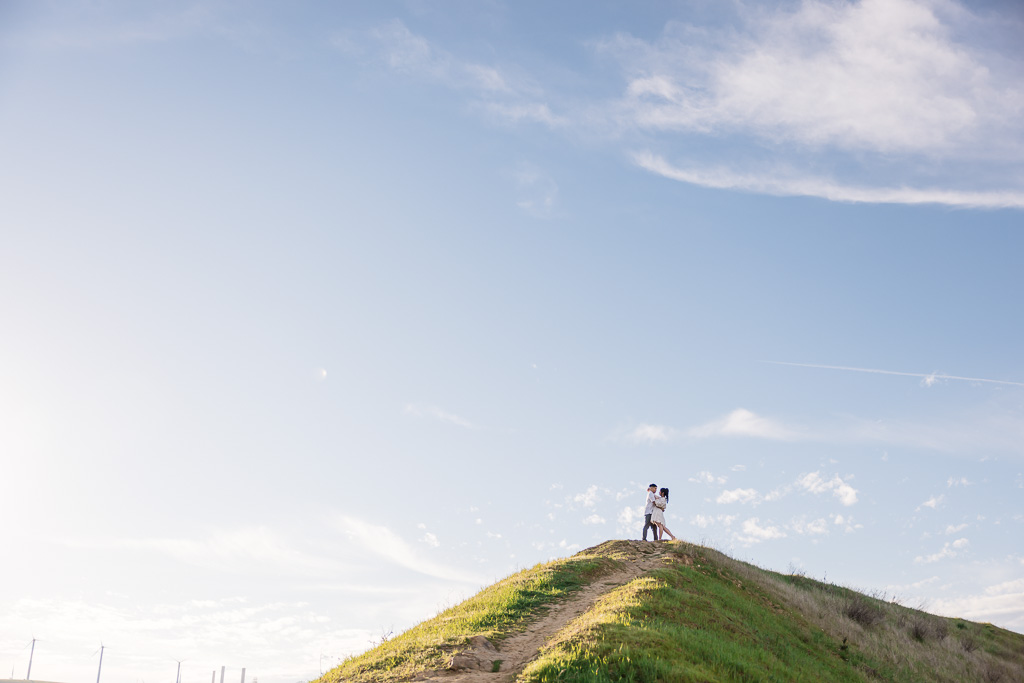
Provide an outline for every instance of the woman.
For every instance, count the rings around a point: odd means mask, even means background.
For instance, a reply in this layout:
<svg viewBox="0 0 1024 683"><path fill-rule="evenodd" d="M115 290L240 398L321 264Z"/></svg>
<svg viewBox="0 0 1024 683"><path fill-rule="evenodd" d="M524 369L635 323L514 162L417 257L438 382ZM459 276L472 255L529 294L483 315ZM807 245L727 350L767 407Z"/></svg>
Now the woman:
<svg viewBox="0 0 1024 683"><path fill-rule="evenodd" d="M669 498L669 489L664 487L660 489L659 494L655 496L654 509L651 517L651 521L660 531L658 540L663 540L663 536L667 533L672 540L677 540L665 524L664 510L666 509Z"/></svg>

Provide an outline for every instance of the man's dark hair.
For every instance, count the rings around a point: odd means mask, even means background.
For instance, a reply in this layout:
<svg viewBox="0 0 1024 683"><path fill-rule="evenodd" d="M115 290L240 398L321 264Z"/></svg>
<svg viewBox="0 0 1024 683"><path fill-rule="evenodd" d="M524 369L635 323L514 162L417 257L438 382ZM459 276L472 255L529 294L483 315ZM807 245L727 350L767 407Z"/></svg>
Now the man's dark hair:
<svg viewBox="0 0 1024 683"><path fill-rule="evenodd" d="M651 484L650 484L648 488L657 488L657 485L653 483Z"/></svg>

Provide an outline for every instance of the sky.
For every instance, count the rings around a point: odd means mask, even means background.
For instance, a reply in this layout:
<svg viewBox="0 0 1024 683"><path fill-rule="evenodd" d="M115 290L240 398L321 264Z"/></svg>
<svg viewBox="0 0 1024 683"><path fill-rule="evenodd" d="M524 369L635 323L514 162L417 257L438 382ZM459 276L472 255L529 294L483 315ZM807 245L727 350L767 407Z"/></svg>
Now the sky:
<svg viewBox="0 0 1024 683"><path fill-rule="evenodd" d="M103 644L103 682L169 681L201 682L224 665L226 681L302 682L515 571L613 539L639 539L646 485L670 487L667 523L675 535L778 572L793 572L1024 633L1024 267L1024 11L1016 1L882 0L568 2L165 2L12 0L0 4L0 674L25 678L34 637L33 679L74 683L94 680Z"/></svg>

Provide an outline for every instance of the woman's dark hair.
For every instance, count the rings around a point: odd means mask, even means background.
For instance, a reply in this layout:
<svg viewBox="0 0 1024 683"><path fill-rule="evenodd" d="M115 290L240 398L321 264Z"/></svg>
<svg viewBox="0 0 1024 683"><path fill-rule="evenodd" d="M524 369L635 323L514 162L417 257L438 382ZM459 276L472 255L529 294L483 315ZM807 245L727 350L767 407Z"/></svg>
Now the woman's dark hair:
<svg viewBox="0 0 1024 683"><path fill-rule="evenodd" d="M669 489L664 487L660 489L660 493L662 497L664 497L668 502L669 496Z"/></svg>

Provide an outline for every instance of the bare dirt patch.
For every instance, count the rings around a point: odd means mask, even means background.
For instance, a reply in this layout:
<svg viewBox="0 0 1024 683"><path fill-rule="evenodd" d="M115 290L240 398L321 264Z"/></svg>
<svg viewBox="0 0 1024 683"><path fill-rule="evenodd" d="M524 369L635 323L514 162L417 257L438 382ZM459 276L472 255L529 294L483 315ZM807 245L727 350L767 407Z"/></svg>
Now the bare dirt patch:
<svg viewBox="0 0 1024 683"><path fill-rule="evenodd" d="M527 630L507 637L496 646L482 637L472 638L469 648L453 655L449 669L421 674L411 680L418 681L442 681L446 683L511 683L531 660L537 657L541 648L559 631L577 617L585 613L606 593L664 564L669 544L638 541L629 541L624 549L626 555L624 567L610 574L602 576L567 599L551 606L548 611L527 626Z"/></svg>

